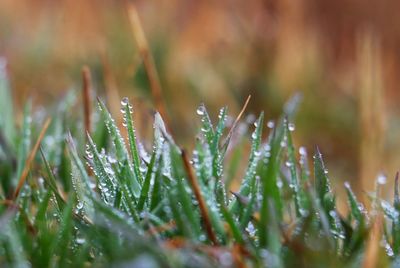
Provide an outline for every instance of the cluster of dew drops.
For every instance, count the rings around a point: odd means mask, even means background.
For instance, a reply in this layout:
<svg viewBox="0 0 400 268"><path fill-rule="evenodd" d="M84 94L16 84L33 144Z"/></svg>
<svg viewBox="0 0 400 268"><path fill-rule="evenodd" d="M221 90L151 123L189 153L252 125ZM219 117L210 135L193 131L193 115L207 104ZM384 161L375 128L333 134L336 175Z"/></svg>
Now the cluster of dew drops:
<svg viewBox="0 0 400 268"><path fill-rule="evenodd" d="M123 120L122 125L125 127L127 127L128 117L127 118L126 108L128 105L128 110L131 115L133 112L133 108L131 104L129 103L129 99L126 97L124 97L121 101L121 110L120 110L123 115Z"/></svg>

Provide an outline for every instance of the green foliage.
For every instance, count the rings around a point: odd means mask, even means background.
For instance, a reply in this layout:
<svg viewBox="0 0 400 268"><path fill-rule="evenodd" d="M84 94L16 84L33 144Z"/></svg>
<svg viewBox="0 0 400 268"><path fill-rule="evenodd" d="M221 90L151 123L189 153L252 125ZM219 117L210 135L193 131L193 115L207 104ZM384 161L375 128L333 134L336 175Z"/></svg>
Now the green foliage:
<svg viewBox="0 0 400 268"><path fill-rule="evenodd" d="M55 143L44 142L18 198L14 200L9 199L23 168L41 121L31 117L33 113L29 103L26 107L20 129L16 128L8 89L0 73L0 89L3 113L11 116L1 120L1 149L3 160L0 165L0 266L15 267L125 266L140 267L230 267L245 264L252 266L281 267L298 265L310 267L345 266L360 266L363 260L372 223L380 212L386 216L381 237L383 252L379 257L398 262L400 247L400 201L397 178L393 205L375 195L374 211L368 212L353 193L349 184L345 184L348 202L348 215L344 216L338 213L335 198L321 153L317 147L313 160L314 173L310 173L306 148L300 147L297 152L292 136L294 129L293 121L296 99L289 101L284 110L285 115L274 123L269 122L265 128L263 112L253 123L250 137L242 135L239 142L233 143L232 133L227 134L227 108L222 108L215 125L203 104L196 112L200 117L200 129L191 160L191 166L198 189L190 181L190 170L185 166L181 150L167 131L161 116L156 112L154 120L154 139L152 148L140 148L133 120L133 108L126 97L121 101L123 125L126 129L126 141L103 102L98 101L100 120L91 134L83 135L77 126L67 119L73 105L62 105L53 119L54 125L45 136ZM248 160L237 192L231 192L229 186L234 184L230 176L236 175L243 158ZM202 212L196 191L200 192L205 208ZM246 142L251 146L248 156L242 147Z"/></svg>

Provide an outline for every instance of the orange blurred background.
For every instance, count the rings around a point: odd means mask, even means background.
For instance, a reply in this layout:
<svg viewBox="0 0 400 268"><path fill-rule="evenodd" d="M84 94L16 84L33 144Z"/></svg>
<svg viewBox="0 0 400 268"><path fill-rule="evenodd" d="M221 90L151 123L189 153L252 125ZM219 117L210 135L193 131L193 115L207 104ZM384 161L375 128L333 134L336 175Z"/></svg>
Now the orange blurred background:
<svg viewBox="0 0 400 268"><path fill-rule="evenodd" d="M228 105L232 114L237 114L247 96L253 95L248 112L257 113L264 109L267 118L275 118L281 113L284 102L297 91L304 95L297 117L295 137L297 145L306 145L309 150L318 144L324 154L332 178L337 182L348 180L362 189L372 190L376 175L383 170L391 180L399 166L400 131L399 110L397 106L400 65L400 18L397 14L400 2L394 0L372 1L350 0L327 1L309 0L194 1L190 0L134 1L160 78L162 93L178 139L186 142L196 131L197 121L193 120L197 104L205 102L215 117L219 106ZM0 5L0 56L7 58L10 77L16 103L20 106L30 97L39 105L61 100L68 89L81 89L81 67L86 63L91 69L96 91L100 95L113 87L118 98L126 95L152 106L150 87L127 13L126 1L96 0L75 1L71 0L1 0Z"/></svg>

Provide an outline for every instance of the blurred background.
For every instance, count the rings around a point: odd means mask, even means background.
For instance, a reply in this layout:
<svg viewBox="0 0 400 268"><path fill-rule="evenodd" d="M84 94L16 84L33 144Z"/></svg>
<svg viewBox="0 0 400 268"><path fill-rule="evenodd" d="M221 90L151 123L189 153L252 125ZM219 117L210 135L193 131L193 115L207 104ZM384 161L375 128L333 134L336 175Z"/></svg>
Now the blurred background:
<svg viewBox="0 0 400 268"><path fill-rule="evenodd" d="M400 9L400 2L393 0L372 1L352 0L323 1L319 0L257 0L241 1L235 0L205 1L183 0L133 1L158 72L162 96L177 139L183 143L190 142L198 129L198 120L194 120L196 108L201 102L206 103L215 119L219 106L228 105L232 115L237 115L249 93L252 97L247 113L257 114L264 109L267 119L277 118L281 114L283 104L296 92L302 92L303 98L296 119L295 141L297 146L304 145L311 151L318 144L323 153L332 178L336 184L348 180L358 189L372 190L376 176L383 170L391 183L400 165L400 121L398 100L400 76L400 18L397 14ZM80 90L82 86L81 69L85 64L90 67L96 94L106 95L111 103L123 96L130 96L139 107L154 108L149 81L139 48L137 29L128 15L126 1L96 0L18 0L0 0L0 55L8 60L8 70L17 108L31 97L37 106L62 100L69 89Z"/></svg>

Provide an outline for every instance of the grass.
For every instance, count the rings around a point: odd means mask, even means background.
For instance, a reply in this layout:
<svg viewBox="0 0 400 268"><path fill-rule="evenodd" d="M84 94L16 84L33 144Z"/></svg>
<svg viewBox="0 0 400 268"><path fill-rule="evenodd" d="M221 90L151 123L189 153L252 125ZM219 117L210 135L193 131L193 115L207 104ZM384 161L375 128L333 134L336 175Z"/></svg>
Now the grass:
<svg viewBox="0 0 400 268"><path fill-rule="evenodd" d="M298 100L296 96L284 106L283 116L266 127L263 113L251 124L242 123L240 119L249 99L233 124L228 124L228 108L220 109L217 121L213 121L204 104L197 109L200 128L193 153L187 152L176 143L159 113L155 113L153 144L149 149L144 147L152 138L140 141L136 134L133 106L126 97L120 101L124 135L100 98L97 109L91 109L87 83L82 117L72 111L78 106L76 96L72 93L57 107L44 115L33 112L30 102L26 103L21 126L16 126L16 117L7 80L3 74L0 78L0 219L0 265L8 267L93 267L291 267L296 265L308 267L344 266L348 267L394 265L400 262L400 200L397 175L393 204L379 196L382 178L377 181L375 194L370 195L370 209L358 201L349 184L345 184L348 201L348 215L342 215L337 211L335 198L321 153L316 147L311 164L305 147L295 148L292 137L294 129L293 120ZM237 192L232 191L232 176L239 172L244 174ZM238 172L238 157L249 159L245 170ZM240 148L248 140L251 144L249 155L240 155L245 151ZM234 131L238 124L246 125L248 129L246 133Z"/></svg>

